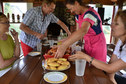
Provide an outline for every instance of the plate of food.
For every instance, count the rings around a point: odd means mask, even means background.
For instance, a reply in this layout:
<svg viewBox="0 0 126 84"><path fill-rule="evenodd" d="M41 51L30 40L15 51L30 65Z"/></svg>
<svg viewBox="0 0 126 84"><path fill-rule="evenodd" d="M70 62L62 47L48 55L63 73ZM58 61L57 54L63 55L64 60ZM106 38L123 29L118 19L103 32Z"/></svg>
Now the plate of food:
<svg viewBox="0 0 126 84"><path fill-rule="evenodd" d="M56 48L53 48L48 51L45 55L43 55L45 59L49 58L53 58L54 57L57 50L57 46ZM67 48L63 57L64 58L68 58L71 54L71 48Z"/></svg>
<svg viewBox="0 0 126 84"><path fill-rule="evenodd" d="M29 53L28 54L28 55L33 56L37 56L41 54L41 52L31 52Z"/></svg>
<svg viewBox="0 0 126 84"><path fill-rule="evenodd" d="M62 71L66 70L70 68L70 62L66 60L68 59L63 58L49 58L44 61L44 66L42 65L46 70L53 71Z"/></svg>
<svg viewBox="0 0 126 84"><path fill-rule="evenodd" d="M67 79L67 75L61 72L49 72L44 75L44 80L49 83L56 83L54 84L58 83L62 83L66 81Z"/></svg>

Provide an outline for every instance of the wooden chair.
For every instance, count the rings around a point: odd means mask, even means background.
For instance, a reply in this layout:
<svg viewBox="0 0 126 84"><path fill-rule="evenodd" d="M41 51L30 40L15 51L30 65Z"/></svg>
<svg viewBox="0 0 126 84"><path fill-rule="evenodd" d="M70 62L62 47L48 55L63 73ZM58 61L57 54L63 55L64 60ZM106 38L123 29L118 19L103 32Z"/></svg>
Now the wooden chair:
<svg viewBox="0 0 126 84"><path fill-rule="evenodd" d="M110 58L111 57L115 48L115 44L107 44L107 54Z"/></svg>

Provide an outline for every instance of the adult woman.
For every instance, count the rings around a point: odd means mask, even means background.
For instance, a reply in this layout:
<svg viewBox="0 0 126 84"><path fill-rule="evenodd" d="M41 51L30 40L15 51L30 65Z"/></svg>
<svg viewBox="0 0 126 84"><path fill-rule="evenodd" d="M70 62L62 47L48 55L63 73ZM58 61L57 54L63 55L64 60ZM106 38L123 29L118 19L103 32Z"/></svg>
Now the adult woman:
<svg viewBox="0 0 126 84"><path fill-rule="evenodd" d="M84 59L86 60L93 65L98 68L103 70L107 72L110 78L114 84L125 84L126 82L126 78L122 77L119 77L118 75L115 76L115 73L116 72L122 69L126 69L126 10L122 11L118 11L118 12L115 18L114 22L111 27L112 29L112 36L117 37L115 38L119 38L118 42L117 43L114 51L110 61L108 64L102 62L95 59L94 59L88 55L84 53L80 52L78 52L74 55L69 57L71 58L68 59L72 60L79 59ZM114 75L115 77L115 79L114 80ZM116 79L116 82L115 80Z"/></svg>
<svg viewBox="0 0 126 84"><path fill-rule="evenodd" d="M72 12L70 13L75 13L76 15L76 21L77 25L76 26L78 30L71 35L63 44L59 46L55 57L62 57L67 47L73 43L79 40L83 37L83 38L85 41L85 43L84 48L86 53L91 56L101 61L106 62L106 57L107 53L106 46L106 42L103 31L102 30L102 22L99 15L95 10L90 7L85 6L82 1L83 0L66 0L66 7Z"/></svg>
<svg viewBox="0 0 126 84"><path fill-rule="evenodd" d="M5 33L8 32L9 32L9 27L10 25L8 20L6 16L1 12L0 13L0 70L2 70L10 66L11 66L11 65L15 60L19 58L20 52L20 48L18 38L18 33L13 29L11 32L12 35L14 39L14 41L13 41L12 37L8 34ZM15 41L15 43L13 42Z"/></svg>

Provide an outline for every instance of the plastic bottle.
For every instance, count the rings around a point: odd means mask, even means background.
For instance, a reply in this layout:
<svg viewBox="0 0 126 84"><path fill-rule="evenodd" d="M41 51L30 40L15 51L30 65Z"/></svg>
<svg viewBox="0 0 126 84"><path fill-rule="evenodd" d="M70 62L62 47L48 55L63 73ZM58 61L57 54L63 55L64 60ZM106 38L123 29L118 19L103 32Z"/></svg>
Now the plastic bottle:
<svg viewBox="0 0 126 84"><path fill-rule="evenodd" d="M62 43L60 40L61 40L65 37L64 36L62 28L60 31L60 35L58 37L58 44L57 42L58 45Z"/></svg>

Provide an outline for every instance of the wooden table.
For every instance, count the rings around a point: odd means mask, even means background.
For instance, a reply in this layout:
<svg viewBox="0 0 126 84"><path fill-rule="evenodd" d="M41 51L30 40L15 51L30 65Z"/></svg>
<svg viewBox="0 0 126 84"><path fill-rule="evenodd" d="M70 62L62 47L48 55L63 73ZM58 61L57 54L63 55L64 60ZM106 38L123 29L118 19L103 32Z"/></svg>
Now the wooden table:
<svg viewBox="0 0 126 84"><path fill-rule="evenodd" d="M27 56L25 57L18 62L18 64L17 64L8 72L3 76L0 79L0 84L44 84L48 84L48 83L44 81L43 76L43 67L42 69L41 64L42 56L30 57L32 56ZM79 77L75 75L75 64L71 64L71 65L70 69L69 69L65 71L63 71L68 77L67 81L61 84L113 84L104 73L104 72L92 66L91 67L87 66L86 67L85 75L83 77ZM40 82L41 80L41 83Z"/></svg>

